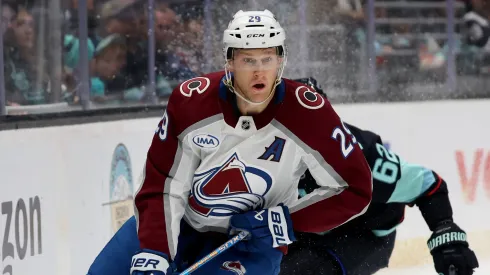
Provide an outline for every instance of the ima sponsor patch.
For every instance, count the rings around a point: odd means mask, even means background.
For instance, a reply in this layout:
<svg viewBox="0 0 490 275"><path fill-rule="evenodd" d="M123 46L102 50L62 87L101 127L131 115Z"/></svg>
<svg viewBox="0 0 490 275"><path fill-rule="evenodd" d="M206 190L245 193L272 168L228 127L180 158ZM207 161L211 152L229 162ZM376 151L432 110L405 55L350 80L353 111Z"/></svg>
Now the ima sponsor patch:
<svg viewBox="0 0 490 275"><path fill-rule="evenodd" d="M195 136L194 136L192 140L194 144L202 148L216 148L220 144L219 139L214 136L207 134L199 134Z"/></svg>

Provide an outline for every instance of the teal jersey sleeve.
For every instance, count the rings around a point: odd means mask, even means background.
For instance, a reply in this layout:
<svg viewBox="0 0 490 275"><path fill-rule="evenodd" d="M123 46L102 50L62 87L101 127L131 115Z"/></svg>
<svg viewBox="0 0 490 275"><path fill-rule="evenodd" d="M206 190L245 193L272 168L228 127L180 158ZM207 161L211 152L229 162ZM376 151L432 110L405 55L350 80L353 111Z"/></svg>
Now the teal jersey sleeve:
<svg viewBox="0 0 490 275"><path fill-rule="evenodd" d="M349 223L354 229L362 228L370 230L377 236L385 236L393 232L399 224L403 221L405 205L417 205L428 226L433 230L440 221L452 220L452 209L449 201L447 185L443 179L435 172L421 165L404 160L396 153L386 148L380 136L373 132L361 129L355 126L345 123L356 138L372 171L373 181L373 193L371 205L364 215ZM318 187L314 179L307 170L299 182L299 197L305 196Z"/></svg>
<svg viewBox="0 0 490 275"><path fill-rule="evenodd" d="M347 126L355 136L372 171L373 181L373 196L372 203L379 203L384 204L391 203L414 204L417 199L429 191L437 183L439 178L434 174L432 170L428 169L423 166L405 161L398 155L384 146L380 136L372 132L360 129L347 123ZM299 197L303 196L311 192L318 187L315 181L307 171L300 182L299 187Z"/></svg>
<svg viewBox="0 0 490 275"><path fill-rule="evenodd" d="M365 149L365 154L372 171L373 177L373 181L376 197L375 201L383 203L401 203L410 204L415 202L415 200L427 192L437 181L432 170L428 169L421 165L408 162L401 158L395 153L387 149L381 143L376 143L375 145Z"/></svg>
<svg viewBox="0 0 490 275"><path fill-rule="evenodd" d="M394 191L386 203L412 203L418 198L427 192L437 181L432 171L420 165L407 162L400 158L401 177L396 184Z"/></svg>

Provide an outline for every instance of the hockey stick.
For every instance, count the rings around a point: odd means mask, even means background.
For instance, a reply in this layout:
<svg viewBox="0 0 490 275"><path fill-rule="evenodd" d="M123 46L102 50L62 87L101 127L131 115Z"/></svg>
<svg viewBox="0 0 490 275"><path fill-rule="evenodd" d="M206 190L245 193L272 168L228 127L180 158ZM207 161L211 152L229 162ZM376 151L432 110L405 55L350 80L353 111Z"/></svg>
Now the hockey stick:
<svg viewBox="0 0 490 275"><path fill-rule="evenodd" d="M180 275L187 275L199 268L212 259L244 239L248 236L249 232L242 231L237 235L232 238L222 245L210 253L194 264L179 274Z"/></svg>

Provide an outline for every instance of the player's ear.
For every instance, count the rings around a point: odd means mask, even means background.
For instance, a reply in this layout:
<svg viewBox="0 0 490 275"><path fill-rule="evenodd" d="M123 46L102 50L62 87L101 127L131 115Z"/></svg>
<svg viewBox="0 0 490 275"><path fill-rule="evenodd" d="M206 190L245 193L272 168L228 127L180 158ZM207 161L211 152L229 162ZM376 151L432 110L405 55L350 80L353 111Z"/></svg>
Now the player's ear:
<svg viewBox="0 0 490 275"><path fill-rule="evenodd" d="M234 72L234 61L233 59L229 59L228 61L227 59L226 67L227 65L228 71L233 72Z"/></svg>
<svg viewBox="0 0 490 275"><path fill-rule="evenodd" d="M284 57L282 56L278 56L278 63L281 64L284 62Z"/></svg>

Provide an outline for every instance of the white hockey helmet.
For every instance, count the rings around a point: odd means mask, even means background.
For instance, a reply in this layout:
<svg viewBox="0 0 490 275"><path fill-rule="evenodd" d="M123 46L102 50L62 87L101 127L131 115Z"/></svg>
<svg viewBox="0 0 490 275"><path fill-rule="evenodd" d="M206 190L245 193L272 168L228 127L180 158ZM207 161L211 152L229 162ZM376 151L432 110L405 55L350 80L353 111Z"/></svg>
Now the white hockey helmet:
<svg viewBox="0 0 490 275"><path fill-rule="evenodd" d="M284 30L271 12L267 9L263 11L243 11L241 10L236 13L224 32L223 39L225 60L233 59L233 49L252 49L277 47L279 56L285 56L285 47L284 43L286 38Z"/></svg>
<svg viewBox="0 0 490 275"><path fill-rule="evenodd" d="M274 89L281 83L281 80L287 60L287 53L285 45L286 36L284 30L271 12L267 9L263 11L238 11L233 18L224 32L223 39L224 48L223 49L226 61L233 59L233 49L245 49L276 48L277 54L283 58L281 66L278 68L277 75L274 85L268 97L263 102L253 102L236 92L232 82L231 76L228 70L228 62L225 63L225 85L229 87L230 91L234 93L240 98L253 105L259 105L267 101L273 94Z"/></svg>

